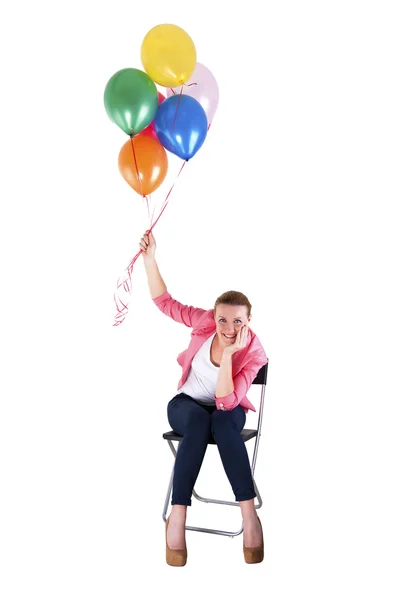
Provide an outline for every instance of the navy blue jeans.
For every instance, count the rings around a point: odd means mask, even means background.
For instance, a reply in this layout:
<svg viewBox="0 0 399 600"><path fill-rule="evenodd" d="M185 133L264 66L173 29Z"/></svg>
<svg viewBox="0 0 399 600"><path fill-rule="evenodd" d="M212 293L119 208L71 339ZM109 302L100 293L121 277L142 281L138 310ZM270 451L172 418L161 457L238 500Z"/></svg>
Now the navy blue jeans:
<svg viewBox="0 0 399 600"><path fill-rule="evenodd" d="M191 506L191 495L203 461L209 439L212 435L217 445L224 469L229 480L237 502L256 498L248 455L240 433L244 426L246 418L243 408L239 406L230 411L223 411L217 410L216 406L208 406L200 404L184 393L179 393L168 404L167 412L170 425L175 432L183 437L178 450L175 463L173 483L172 504Z"/></svg>

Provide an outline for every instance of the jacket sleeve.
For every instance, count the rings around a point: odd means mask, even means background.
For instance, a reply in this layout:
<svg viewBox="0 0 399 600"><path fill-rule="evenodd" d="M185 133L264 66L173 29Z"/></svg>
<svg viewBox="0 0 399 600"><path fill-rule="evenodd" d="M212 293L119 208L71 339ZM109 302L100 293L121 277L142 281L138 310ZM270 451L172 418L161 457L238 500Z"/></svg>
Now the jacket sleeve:
<svg viewBox="0 0 399 600"><path fill-rule="evenodd" d="M241 369L239 373L233 378L234 390L231 394L223 397L214 397L218 411L219 410L222 403L226 410L231 410L238 406L246 395L261 367L268 362L267 356L263 350L257 352L247 365Z"/></svg>
<svg viewBox="0 0 399 600"><path fill-rule="evenodd" d="M166 291L163 294L153 299L156 306L166 315L170 317L177 322L184 324L188 327L195 328L207 312L205 309L197 308L192 306L184 305L171 297L170 292Z"/></svg>

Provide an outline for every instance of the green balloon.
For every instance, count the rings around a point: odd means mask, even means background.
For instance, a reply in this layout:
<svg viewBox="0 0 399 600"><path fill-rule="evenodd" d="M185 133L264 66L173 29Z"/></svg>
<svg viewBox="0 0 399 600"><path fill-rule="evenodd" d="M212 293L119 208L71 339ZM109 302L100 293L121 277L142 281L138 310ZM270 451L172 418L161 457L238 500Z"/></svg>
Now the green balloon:
<svg viewBox="0 0 399 600"><path fill-rule="evenodd" d="M124 131L127 135L133 135L137 134L148 126L154 120L158 107L158 93L155 84L145 72L134 68L126 68L117 72L111 77L106 86L104 94L104 103L106 111L110 119Z"/></svg>

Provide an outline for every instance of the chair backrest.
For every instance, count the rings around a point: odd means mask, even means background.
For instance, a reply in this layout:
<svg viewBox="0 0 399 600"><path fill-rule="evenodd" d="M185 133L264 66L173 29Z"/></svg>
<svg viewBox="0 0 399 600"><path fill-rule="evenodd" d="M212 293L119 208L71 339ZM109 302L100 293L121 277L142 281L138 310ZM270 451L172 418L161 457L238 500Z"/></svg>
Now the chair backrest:
<svg viewBox="0 0 399 600"><path fill-rule="evenodd" d="M257 375L253 381L252 385L261 385L261 396L259 408L259 412L257 428L257 435L256 435L254 451L252 462L252 472L254 472L258 451L259 442L261 434L262 422L263 418L264 400L267 380L268 366L269 362L260 368Z"/></svg>
<svg viewBox="0 0 399 600"><path fill-rule="evenodd" d="M252 383L252 385L262 385L261 394L259 409L258 423L257 427L258 435L257 437L259 438L261 434L262 420L263 418L264 400L267 381L268 366L269 362L268 362L259 369L258 373Z"/></svg>
<svg viewBox="0 0 399 600"><path fill-rule="evenodd" d="M252 385L257 384L262 384L266 385L267 381L267 377L268 363L266 363L266 364L262 366L258 372L258 373L253 382Z"/></svg>

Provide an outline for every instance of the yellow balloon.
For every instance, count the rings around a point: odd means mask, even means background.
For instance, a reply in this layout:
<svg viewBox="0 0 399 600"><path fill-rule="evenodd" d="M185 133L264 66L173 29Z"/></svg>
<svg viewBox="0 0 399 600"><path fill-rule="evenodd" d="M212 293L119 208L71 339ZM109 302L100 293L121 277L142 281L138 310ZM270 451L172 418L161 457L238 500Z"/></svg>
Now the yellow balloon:
<svg viewBox="0 0 399 600"><path fill-rule="evenodd" d="M195 46L190 36L181 28L172 24L163 24L154 27L146 35L142 43L141 50L141 58L143 66L149 77L155 82L162 86L171 88L181 85L187 81L194 71L196 65L197 59Z"/></svg>

